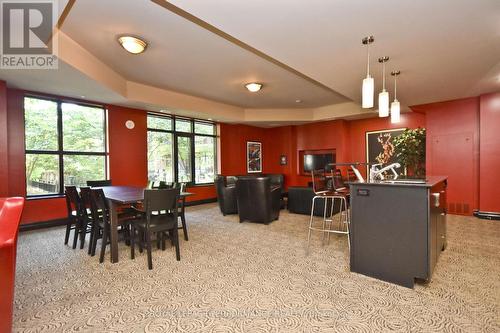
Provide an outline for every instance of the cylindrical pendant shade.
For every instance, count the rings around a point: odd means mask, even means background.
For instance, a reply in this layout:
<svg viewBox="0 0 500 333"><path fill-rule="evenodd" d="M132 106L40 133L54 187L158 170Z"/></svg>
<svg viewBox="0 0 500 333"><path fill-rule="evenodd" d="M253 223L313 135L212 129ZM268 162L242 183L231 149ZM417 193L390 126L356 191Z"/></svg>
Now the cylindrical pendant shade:
<svg viewBox="0 0 500 333"><path fill-rule="evenodd" d="M399 123L400 121L400 102L395 99L391 104L391 123Z"/></svg>
<svg viewBox="0 0 500 333"><path fill-rule="evenodd" d="M384 89L383 91L379 93L378 101L379 113L379 117L388 117L389 115L389 93Z"/></svg>
<svg viewBox="0 0 500 333"><path fill-rule="evenodd" d="M369 75L363 80L362 91L362 108L372 108L374 104L374 79L370 76Z"/></svg>

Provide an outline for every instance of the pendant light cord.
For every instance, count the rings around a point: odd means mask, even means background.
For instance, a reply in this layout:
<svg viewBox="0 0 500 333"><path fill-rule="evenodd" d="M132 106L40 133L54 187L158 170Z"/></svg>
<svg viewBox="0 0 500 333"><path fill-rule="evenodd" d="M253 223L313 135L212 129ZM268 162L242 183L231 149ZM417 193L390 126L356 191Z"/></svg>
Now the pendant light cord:
<svg viewBox="0 0 500 333"><path fill-rule="evenodd" d="M369 77L369 67L370 65L369 66L370 61L369 46L371 44L367 43L367 77Z"/></svg>
<svg viewBox="0 0 500 333"><path fill-rule="evenodd" d="M383 63L383 91L385 91L385 60Z"/></svg>
<svg viewBox="0 0 500 333"><path fill-rule="evenodd" d="M394 79L394 97L396 101L397 98L397 77L395 74Z"/></svg>

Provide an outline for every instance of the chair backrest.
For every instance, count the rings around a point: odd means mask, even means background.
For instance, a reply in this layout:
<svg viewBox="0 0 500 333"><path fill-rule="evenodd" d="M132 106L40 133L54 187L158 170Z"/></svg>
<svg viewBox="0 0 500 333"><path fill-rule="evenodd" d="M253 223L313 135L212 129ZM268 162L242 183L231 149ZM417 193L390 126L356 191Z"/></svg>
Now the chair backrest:
<svg viewBox="0 0 500 333"><path fill-rule="evenodd" d="M332 177L333 183L332 181L333 189L336 190L341 188L345 188L345 185L342 176L341 170L339 169L334 169L336 170L332 171Z"/></svg>
<svg viewBox="0 0 500 333"><path fill-rule="evenodd" d="M356 176L354 172L350 167L347 171L347 177L348 181L355 180L356 178Z"/></svg>
<svg viewBox="0 0 500 333"><path fill-rule="evenodd" d="M67 206L68 214L69 217L72 216L72 210L76 211L78 215L82 215L82 206L81 199L75 186L65 186L65 194Z"/></svg>
<svg viewBox="0 0 500 333"><path fill-rule="evenodd" d="M91 199L91 191L90 187L81 187L80 190L80 194L81 200L83 211L84 214L87 215L87 210L85 209L91 209L91 204L92 206Z"/></svg>
<svg viewBox="0 0 500 333"><path fill-rule="evenodd" d="M91 201L91 210L93 218L97 221L101 215L105 223L108 223L109 213L109 207L103 189L91 189L91 193L90 197Z"/></svg>
<svg viewBox="0 0 500 333"><path fill-rule="evenodd" d="M112 184L111 180L90 180L86 182L87 184L87 186L94 187L100 187L111 186Z"/></svg>
<svg viewBox="0 0 500 333"><path fill-rule="evenodd" d="M325 172L323 169L319 169L321 170L315 170L311 171L313 190L314 191L316 195L317 194L321 192L327 191Z"/></svg>
<svg viewBox="0 0 500 333"><path fill-rule="evenodd" d="M179 189L172 188L168 189L146 190L144 192L144 204L148 217L151 213L161 211L173 211L177 212L179 195L181 194Z"/></svg>

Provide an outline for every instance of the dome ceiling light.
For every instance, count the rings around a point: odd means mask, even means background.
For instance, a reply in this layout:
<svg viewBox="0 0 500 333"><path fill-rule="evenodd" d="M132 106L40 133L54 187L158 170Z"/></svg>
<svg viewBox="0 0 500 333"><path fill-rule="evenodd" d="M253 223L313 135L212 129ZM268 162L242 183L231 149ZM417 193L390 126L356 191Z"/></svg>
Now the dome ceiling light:
<svg viewBox="0 0 500 333"><path fill-rule="evenodd" d="M137 37L126 35L125 35L118 38L118 41L123 48L130 53L135 54L139 54L143 52L144 52L148 45L145 41Z"/></svg>
<svg viewBox="0 0 500 333"><path fill-rule="evenodd" d="M251 92L256 92L260 91L263 85L260 83L253 82L245 85L246 89Z"/></svg>

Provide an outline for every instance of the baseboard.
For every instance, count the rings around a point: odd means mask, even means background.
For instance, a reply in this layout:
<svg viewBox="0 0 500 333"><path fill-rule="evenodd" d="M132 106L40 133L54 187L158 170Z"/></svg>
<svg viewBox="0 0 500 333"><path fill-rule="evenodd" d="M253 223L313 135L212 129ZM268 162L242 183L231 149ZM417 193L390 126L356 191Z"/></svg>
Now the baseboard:
<svg viewBox="0 0 500 333"><path fill-rule="evenodd" d="M186 207L191 206L201 205L204 204L217 202L217 198L210 198L208 199L199 200L195 201L187 202L185 204Z"/></svg>
<svg viewBox="0 0 500 333"><path fill-rule="evenodd" d="M496 220L500 220L500 213L496 212L487 212L475 210L473 213L474 216L479 218L481 219Z"/></svg>
<svg viewBox="0 0 500 333"><path fill-rule="evenodd" d="M30 223L28 224L24 224L20 225L19 230L20 232L47 228L66 225L68 219L56 219L47 221ZM217 198L210 198L196 201L186 202L185 205L186 207L200 205L210 203L217 202Z"/></svg>
<svg viewBox="0 0 500 333"><path fill-rule="evenodd" d="M56 220L52 220L40 222L31 223L27 224L23 224L19 226L19 231L23 232L24 231L28 231L40 229L49 228L59 226L63 226L67 224L67 219L54 219Z"/></svg>

